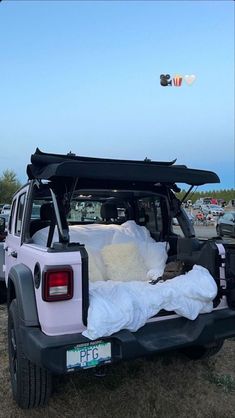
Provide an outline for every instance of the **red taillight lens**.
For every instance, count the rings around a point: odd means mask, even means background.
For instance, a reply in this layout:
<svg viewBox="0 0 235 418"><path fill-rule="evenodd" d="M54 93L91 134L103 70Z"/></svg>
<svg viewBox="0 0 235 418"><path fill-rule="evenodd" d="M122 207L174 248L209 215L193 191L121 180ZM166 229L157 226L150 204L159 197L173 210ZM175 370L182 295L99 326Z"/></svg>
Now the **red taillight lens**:
<svg viewBox="0 0 235 418"><path fill-rule="evenodd" d="M43 299L46 301L58 301L71 299L73 296L73 270L68 267L64 268L61 268L57 270L48 270L44 272L43 287Z"/></svg>

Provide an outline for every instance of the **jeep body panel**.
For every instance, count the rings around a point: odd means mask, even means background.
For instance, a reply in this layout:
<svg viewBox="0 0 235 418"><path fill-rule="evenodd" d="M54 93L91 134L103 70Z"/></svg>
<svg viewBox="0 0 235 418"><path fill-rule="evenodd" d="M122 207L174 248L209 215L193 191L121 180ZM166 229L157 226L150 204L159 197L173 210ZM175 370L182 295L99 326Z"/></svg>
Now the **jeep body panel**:
<svg viewBox="0 0 235 418"><path fill-rule="evenodd" d="M160 352L177 349L194 345L207 345L219 340L235 336L235 311L230 309L222 309L206 314L201 314L193 322L183 317L148 323L137 331L133 333L127 330L122 330L108 337L100 339L111 343L112 349L112 363L123 360L145 356ZM49 337L42 333L40 329L36 327L27 328L22 325L21 330L24 346L26 356L34 363L56 374L62 374L74 371L66 368L66 352L78 344L89 343L91 341L81 334L65 335Z"/></svg>
<svg viewBox="0 0 235 418"><path fill-rule="evenodd" d="M26 265L22 264L17 264L16 266L12 267L9 273L8 280L8 307L10 304L12 299L16 297L19 310L20 319L22 320L25 326L39 326L39 322L38 317L35 297L34 288L33 276L31 270Z"/></svg>
<svg viewBox="0 0 235 418"><path fill-rule="evenodd" d="M39 321L42 330L45 334L50 335L66 334L82 332L85 328L82 319L83 315L82 308L83 307L82 298L83 292L81 274L81 256L80 252L48 252L46 248L41 247L34 244L22 244L18 250L17 263L24 263L32 273L33 287L32 289L35 294L36 303ZM55 267L59 270L60 266L68 266L68 265L72 267L74 280L74 294L72 299L67 301L47 302L42 299L42 289L43 273L45 269ZM36 264L39 266L41 273L41 279L38 289L35 285L34 280L34 272ZM24 280L20 276L19 280ZM7 282L10 275L8 274Z"/></svg>

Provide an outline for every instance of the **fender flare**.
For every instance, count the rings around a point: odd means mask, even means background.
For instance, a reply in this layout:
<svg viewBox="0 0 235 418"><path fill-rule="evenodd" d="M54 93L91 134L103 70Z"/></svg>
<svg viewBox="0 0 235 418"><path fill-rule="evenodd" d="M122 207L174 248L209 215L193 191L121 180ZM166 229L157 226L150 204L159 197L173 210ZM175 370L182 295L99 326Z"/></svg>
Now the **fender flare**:
<svg viewBox="0 0 235 418"><path fill-rule="evenodd" d="M20 318L25 326L39 326L39 322L37 310L34 285L32 272L26 265L22 264L17 265L12 267L9 272L8 279L7 289L8 295L8 308L13 297L12 296L12 291L16 298L19 311ZM12 286L15 286L13 291Z"/></svg>

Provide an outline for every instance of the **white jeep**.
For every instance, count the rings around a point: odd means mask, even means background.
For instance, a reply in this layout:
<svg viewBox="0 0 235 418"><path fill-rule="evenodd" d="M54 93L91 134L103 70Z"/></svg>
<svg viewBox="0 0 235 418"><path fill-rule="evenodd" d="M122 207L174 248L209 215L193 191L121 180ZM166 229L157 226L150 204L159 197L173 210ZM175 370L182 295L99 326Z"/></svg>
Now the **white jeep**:
<svg viewBox="0 0 235 418"><path fill-rule="evenodd" d="M176 182L197 186L202 184L220 182L214 172L190 169L172 162L133 161L77 157L72 154L65 155L45 154L37 149L27 168L29 180L13 197L6 241L2 244L0 253L3 263L1 277L5 282L7 291L9 359L13 397L21 408L31 408L46 404L50 395L53 375L77 372L83 368L98 367L102 365L173 349L182 349L193 358L214 354L221 348L225 338L235 336L235 246L219 239L203 240L196 239L193 227L175 194L179 189ZM181 263L185 273L164 282L164 269L170 262ZM176 217L185 237L180 237L172 231L172 218ZM85 207L88 202L95 211L88 219L76 207ZM106 297L110 289L114 297L110 306ZM177 296L170 301L163 296L173 294ZM103 324L113 325L104 330ZM39 209L35 215L34 207Z"/></svg>

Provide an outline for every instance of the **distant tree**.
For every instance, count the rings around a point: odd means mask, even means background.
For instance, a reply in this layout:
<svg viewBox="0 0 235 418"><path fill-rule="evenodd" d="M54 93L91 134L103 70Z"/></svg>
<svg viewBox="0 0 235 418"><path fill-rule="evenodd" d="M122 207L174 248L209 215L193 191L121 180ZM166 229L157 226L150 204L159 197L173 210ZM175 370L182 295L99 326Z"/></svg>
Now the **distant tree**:
<svg viewBox="0 0 235 418"><path fill-rule="evenodd" d="M222 199L226 201L227 203L233 199L235 199L235 189L223 189L216 191L217 190L207 191L197 191L193 193L190 193L186 200L189 199L191 199L194 204L196 200L203 197L213 197L218 199ZM185 194L186 193L185 190L183 190L175 195L181 200Z"/></svg>
<svg viewBox="0 0 235 418"><path fill-rule="evenodd" d="M15 192L21 185L21 184L17 178L15 172L12 170L5 170L0 178L0 202L3 203L11 203L12 199L12 197Z"/></svg>

